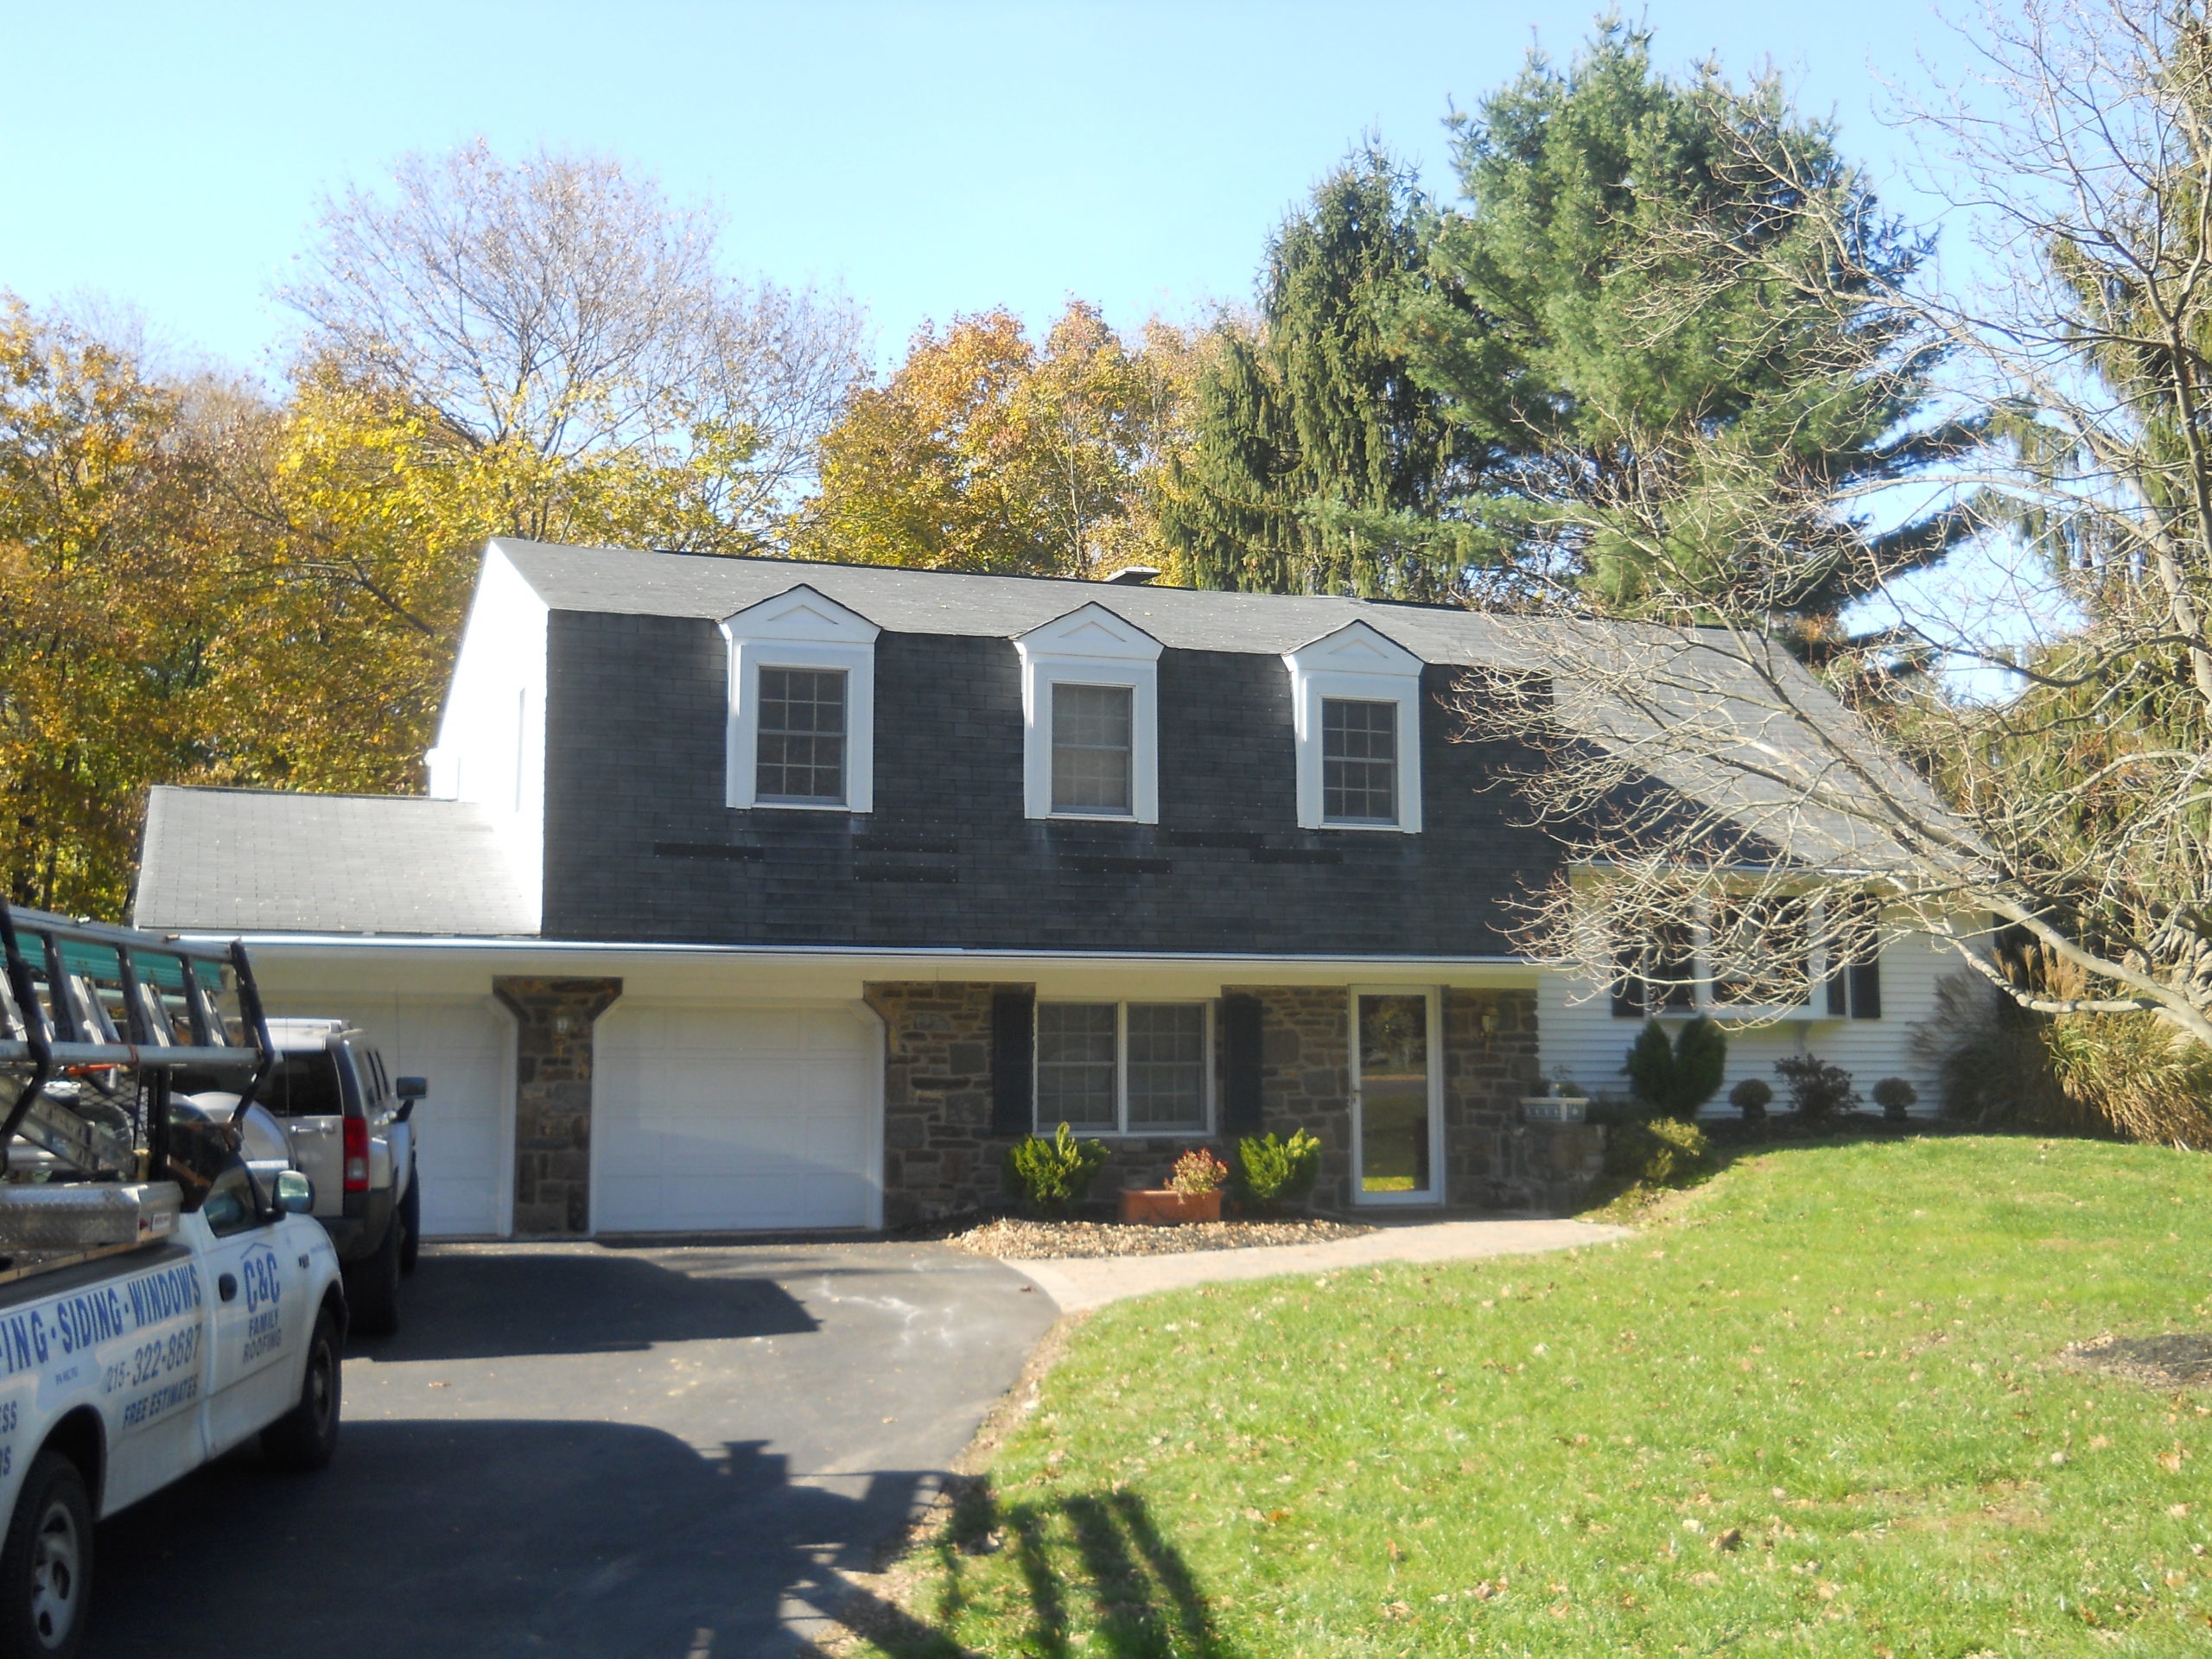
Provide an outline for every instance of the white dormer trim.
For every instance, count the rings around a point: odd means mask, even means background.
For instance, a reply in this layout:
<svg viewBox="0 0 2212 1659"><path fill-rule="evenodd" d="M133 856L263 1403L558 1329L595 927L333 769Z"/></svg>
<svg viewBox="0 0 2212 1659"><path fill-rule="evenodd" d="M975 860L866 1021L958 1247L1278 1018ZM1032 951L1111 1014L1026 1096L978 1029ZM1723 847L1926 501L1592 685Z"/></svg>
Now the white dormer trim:
<svg viewBox="0 0 2212 1659"><path fill-rule="evenodd" d="M1298 821L1301 828L1379 830L1389 833L1420 834L1422 822L1421 778L1421 659L1365 622L1357 621L1282 655L1291 676L1295 742ZM1322 703L1327 699L1394 702L1397 707L1397 811L1395 823L1327 820L1324 812L1322 736Z"/></svg>
<svg viewBox="0 0 2212 1659"><path fill-rule="evenodd" d="M726 804L733 809L843 810L857 815L873 811L874 650L880 631L875 624L803 583L725 618L719 626L729 643L726 750ZM842 670L847 674L846 794L842 805L759 801L755 797L760 672L762 667Z"/></svg>
<svg viewBox="0 0 2212 1659"><path fill-rule="evenodd" d="M1014 639L1022 664L1022 693L1025 734L1025 813L1030 818L1091 818L1155 824L1159 822L1157 668L1161 643L1095 601ZM1052 803L1052 696L1054 685L1069 683L1125 686L1132 691L1131 812L1128 814L1055 813Z"/></svg>

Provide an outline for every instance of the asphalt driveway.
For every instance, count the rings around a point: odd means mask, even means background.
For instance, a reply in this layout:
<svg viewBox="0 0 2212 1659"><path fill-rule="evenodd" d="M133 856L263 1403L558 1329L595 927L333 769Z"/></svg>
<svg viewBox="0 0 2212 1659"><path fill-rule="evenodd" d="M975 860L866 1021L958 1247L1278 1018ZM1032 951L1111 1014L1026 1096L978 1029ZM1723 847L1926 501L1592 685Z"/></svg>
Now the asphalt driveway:
<svg viewBox="0 0 2212 1659"><path fill-rule="evenodd" d="M279 1477L249 1446L102 1526L98 1596L86 1653L105 1659L513 1655L692 1659L800 1651L842 1568L862 1565L927 1495L1057 1314L1048 1297L1001 1264L938 1246L847 1243L656 1248L584 1245L431 1246L406 1291L402 1335L353 1345L345 1366L346 1423L337 1462L321 1476Z"/></svg>

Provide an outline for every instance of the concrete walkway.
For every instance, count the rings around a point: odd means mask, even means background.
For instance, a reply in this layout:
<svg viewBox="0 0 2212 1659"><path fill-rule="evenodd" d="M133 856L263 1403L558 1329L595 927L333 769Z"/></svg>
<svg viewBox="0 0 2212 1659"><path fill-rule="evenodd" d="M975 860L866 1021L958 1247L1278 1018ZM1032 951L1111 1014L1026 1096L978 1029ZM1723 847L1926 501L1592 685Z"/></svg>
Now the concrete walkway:
<svg viewBox="0 0 2212 1659"><path fill-rule="evenodd" d="M1633 1236L1627 1228L1568 1220L1459 1221L1384 1227L1361 1237L1315 1243L1147 1255L1043 1261L1007 1260L1004 1264L1028 1278L1051 1296L1063 1313L1076 1313L1130 1297L1210 1282L1328 1273L1389 1262L1440 1262L1550 1252L1613 1242Z"/></svg>

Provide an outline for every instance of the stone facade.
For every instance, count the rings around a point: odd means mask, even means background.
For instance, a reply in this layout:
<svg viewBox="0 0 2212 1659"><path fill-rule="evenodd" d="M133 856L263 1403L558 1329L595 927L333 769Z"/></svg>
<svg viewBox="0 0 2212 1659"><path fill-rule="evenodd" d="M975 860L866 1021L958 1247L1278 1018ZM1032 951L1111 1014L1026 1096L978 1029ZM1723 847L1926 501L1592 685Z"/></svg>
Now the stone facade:
<svg viewBox="0 0 2212 1659"><path fill-rule="evenodd" d="M884 1159L885 1223L893 1228L976 1209L996 1197L1003 1139L992 1136L991 1020L993 983L869 983L862 994L886 1025Z"/></svg>
<svg viewBox="0 0 2212 1659"><path fill-rule="evenodd" d="M993 1205L1001 1201L999 1170L1007 1141L992 1133L991 1008L995 983L890 983L870 984L865 996L887 1026L885 1160L886 1221L893 1227ZM1455 1206L1527 1208L1541 1201L1521 1166L1517 1100L1538 1087L1535 998L1523 991L1452 991L1444 999L1445 1140L1447 1199ZM1349 1205L1352 1167L1348 992L1342 987L1228 987L1259 998L1262 1009L1262 1129L1285 1135L1304 1128L1322 1142L1324 1160L1315 1201L1332 1208ZM1201 1140L1188 1136L1110 1140L1112 1156L1092 1193L1101 1199L1122 1188L1162 1185L1175 1158Z"/></svg>
<svg viewBox="0 0 2212 1659"><path fill-rule="evenodd" d="M622 995L623 981L614 978L502 977L493 980L494 995L516 1015L518 1026L513 1230L516 1236L581 1235L589 1230L591 1104L594 1021Z"/></svg>

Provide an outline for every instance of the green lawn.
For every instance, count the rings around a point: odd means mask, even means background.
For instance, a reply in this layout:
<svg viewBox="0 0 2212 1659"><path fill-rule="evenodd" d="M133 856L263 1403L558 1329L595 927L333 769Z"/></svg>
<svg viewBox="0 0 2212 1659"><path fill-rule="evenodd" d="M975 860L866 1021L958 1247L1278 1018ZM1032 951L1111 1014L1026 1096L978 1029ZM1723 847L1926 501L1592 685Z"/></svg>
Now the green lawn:
<svg viewBox="0 0 2212 1659"><path fill-rule="evenodd" d="M2212 1329L2212 1158L2098 1143L1960 1137L1772 1151L1743 1160L1625 1245L1458 1268L1404 1268L1185 1292L1106 1309L1078 1333L978 1497L922 1559L904 1634L880 1637L892 1654L1186 1655L1887 1653L1917 1656L2212 1653L2212 1395L2172 1398L2050 1363L2064 1344L2099 1334Z"/></svg>

